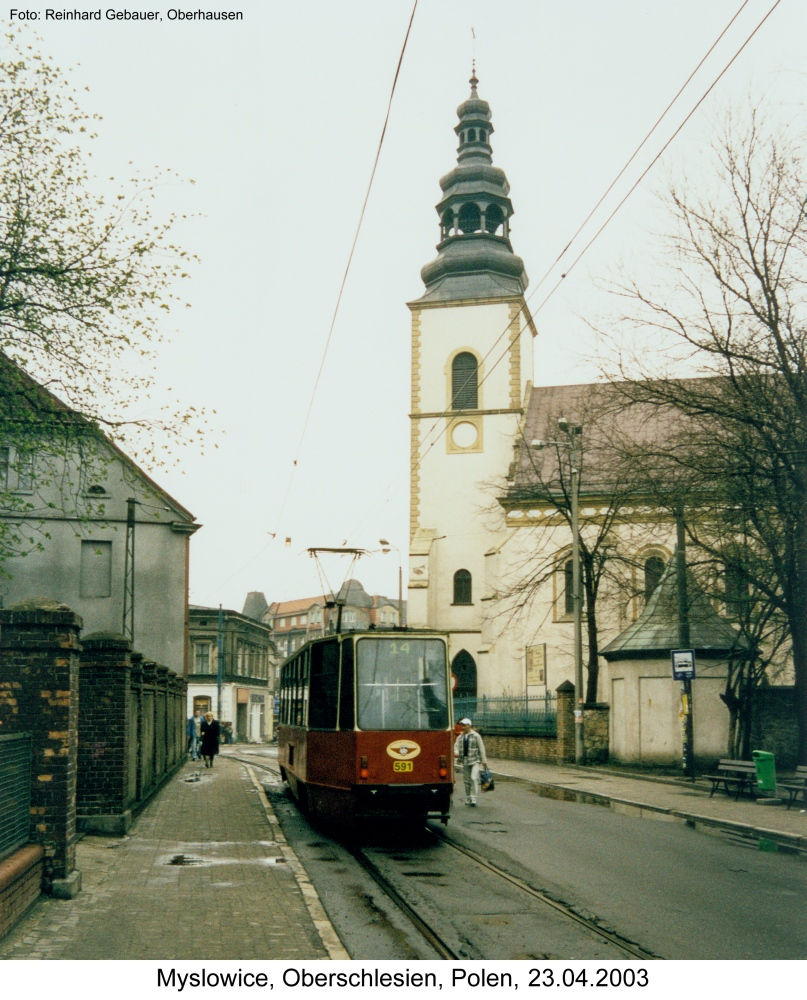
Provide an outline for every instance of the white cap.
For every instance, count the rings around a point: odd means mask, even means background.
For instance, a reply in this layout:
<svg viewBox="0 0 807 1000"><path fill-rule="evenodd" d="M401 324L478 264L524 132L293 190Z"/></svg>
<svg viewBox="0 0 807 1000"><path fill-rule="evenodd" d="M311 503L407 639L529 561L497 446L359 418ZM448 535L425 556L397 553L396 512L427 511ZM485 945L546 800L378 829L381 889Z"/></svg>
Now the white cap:
<svg viewBox="0 0 807 1000"><path fill-rule="evenodd" d="M464 718L460 720L460 724L463 725L472 725L472 720L468 718Z"/></svg>

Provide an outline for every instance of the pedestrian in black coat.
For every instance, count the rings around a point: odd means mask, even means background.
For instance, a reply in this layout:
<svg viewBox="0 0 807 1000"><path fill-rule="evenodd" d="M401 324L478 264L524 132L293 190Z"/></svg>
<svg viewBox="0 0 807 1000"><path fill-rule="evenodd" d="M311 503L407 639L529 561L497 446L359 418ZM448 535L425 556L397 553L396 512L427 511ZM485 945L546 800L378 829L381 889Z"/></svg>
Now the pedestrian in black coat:
<svg viewBox="0 0 807 1000"><path fill-rule="evenodd" d="M215 720L212 711L205 714L201 727L201 753L204 759L206 767L213 767L214 758L219 752L219 745L220 733L219 722Z"/></svg>

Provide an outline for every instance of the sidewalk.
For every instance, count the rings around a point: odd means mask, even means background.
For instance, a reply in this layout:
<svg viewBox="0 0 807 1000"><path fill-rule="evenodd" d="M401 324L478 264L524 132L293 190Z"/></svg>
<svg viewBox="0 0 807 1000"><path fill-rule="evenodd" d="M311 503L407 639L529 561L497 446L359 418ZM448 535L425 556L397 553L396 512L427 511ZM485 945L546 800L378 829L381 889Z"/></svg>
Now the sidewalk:
<svg viewBox="0 0 807 1000"><path fill-rule="evenodd" d="M491 758L488 763L497 777L515 779L537 785L550 797L583 799L588 797L609 802L612 808L623 812L652 817L678 819L706 828L717 828L774 842L780 845L807 851L807 816L802 802L786 809L786 803L765 805L744 796L737 801L718 790L710 799L708 782L691 783L683 779L633 776L604 769L505 760Z"/></svg>
<svg viewBox="0 0 807 1000"><path fill-rule="evenodd" d="M218 960L347 958L299 862L289 848L260 786L241 763L219 757L212 771L188 762L140 815L126 838L86 836L78 845L77 866L82 872L84 890L72 901L43 898L0 945L0 959L185 959ZM198 772L199 781L186 780Z"/></svg>

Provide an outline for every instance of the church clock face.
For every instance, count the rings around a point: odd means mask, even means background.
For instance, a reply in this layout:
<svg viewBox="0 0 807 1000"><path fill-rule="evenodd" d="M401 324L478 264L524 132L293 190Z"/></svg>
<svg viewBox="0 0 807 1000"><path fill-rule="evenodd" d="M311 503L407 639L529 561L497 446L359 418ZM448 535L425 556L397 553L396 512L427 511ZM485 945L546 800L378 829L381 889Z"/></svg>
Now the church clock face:
<svg viewBox="0 0 807 1000"><path fill-rule="evenodd" d="M451 431L451 439L454 446L459 449L466 449L473 448L477 444L479 436L478 428L472 423L468 421L462 421L454 425Z"/></svg>

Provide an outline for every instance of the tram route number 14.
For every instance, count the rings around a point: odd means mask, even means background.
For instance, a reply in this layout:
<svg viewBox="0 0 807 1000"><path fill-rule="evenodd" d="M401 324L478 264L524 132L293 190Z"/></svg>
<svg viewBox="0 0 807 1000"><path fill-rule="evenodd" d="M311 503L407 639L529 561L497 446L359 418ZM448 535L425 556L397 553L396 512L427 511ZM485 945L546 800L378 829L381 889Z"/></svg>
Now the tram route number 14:
<svg viewBox="0 0 807 1000"><path fill-rule="evenodd" d="M599 968L593 974L585 969L564 968L558 975L558 970L532 968L530 974L529 987L556 986L572 987L577 985L603 987L635 986L642 987L649 985L649 978L647 970L643 968Z"/></svg>

